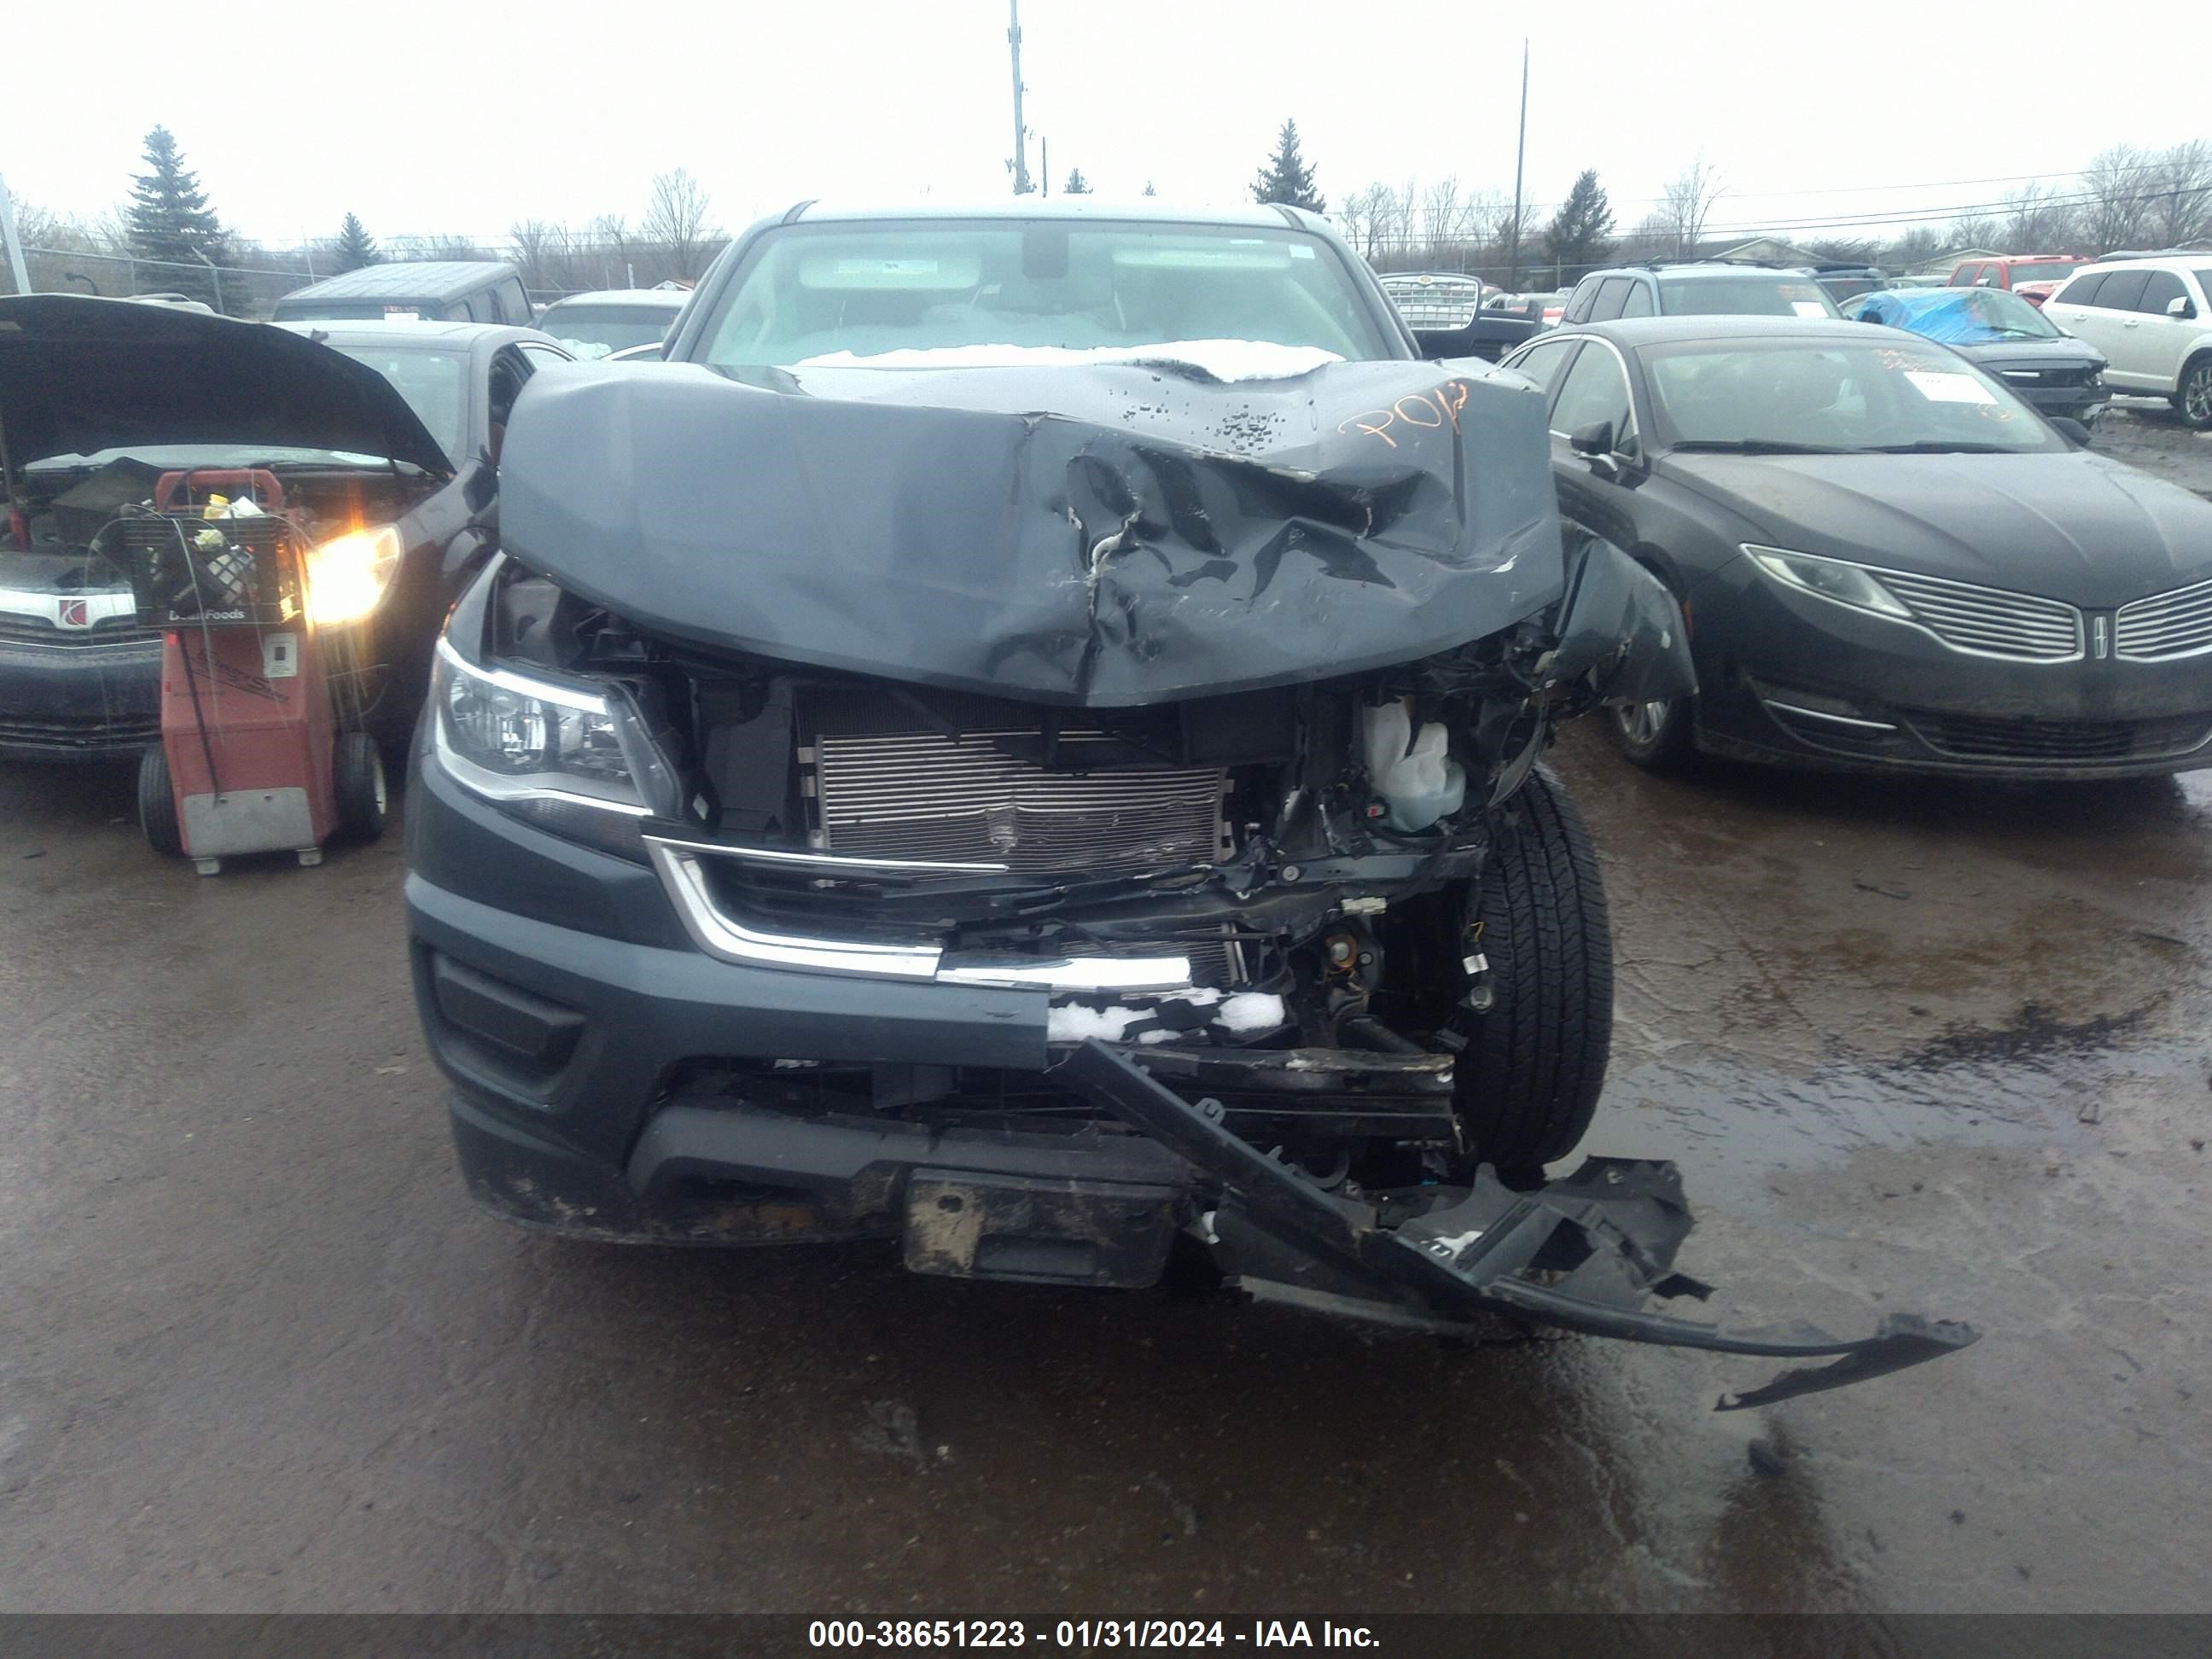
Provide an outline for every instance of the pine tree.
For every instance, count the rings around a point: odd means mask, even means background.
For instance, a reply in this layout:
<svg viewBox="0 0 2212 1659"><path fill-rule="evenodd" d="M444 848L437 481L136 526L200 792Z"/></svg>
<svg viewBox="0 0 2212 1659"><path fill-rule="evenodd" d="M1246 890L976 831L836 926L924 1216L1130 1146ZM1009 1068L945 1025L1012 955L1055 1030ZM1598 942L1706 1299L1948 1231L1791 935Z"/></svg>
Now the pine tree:
<svg viewBox="0 0 2212 1659"><path fill-rule="evenodd" d="M1314 170L1302 158L1295 121L1287 118L1281 128L1275 150L1255 179L1252 187L1255 201L1262 204L1280 203L1318 213L1326 212L1324 198L1318 193Z"/></svg>
<svg viewBox="0 0 2212 1659"><path fill-rule="evenodd" d="M1568 268L1590 265L1604 260L1609 250L1613 219L1606 191L1599 185L1595 169L1585 169L1578 174L1567 198L1545 232L1546 257L1561 267L1564 279Z"/></svg>
<svg viewBox="0 0 2212 1659"><path fill-rule="evenodd" d="M148 276L152 288L186 293L211 302L218 296L205 262L222 263L227 255L228 240L194 173L185 167L175 140L164 126L157 125L146 136L144 158L149 171L136 177L127 216L132 250L142 261L160 262Z"/></svg>
<svg viewBox="0 0 2212 1659"><path fill-rule="evenodd" d="M1069 172L1063 187L1063 193L1071 196L1091 193L1091 186L1079 168L1073 168Z"/></svg>
<svg viewBox="0 0 2212 1659"><path fill-rule="evenodd" d="M1154 183L1148 179L1144 187L1142 193L1144 197L1150 198L1156 197L1158 193Z"/></svg>
<svg viewBox="0 0 2212 1659"><path fill-rule="evenodd" d="M344 216L335 250L335 270L342 274L380 262L383 256L356 214L349 211Z"/></svg>

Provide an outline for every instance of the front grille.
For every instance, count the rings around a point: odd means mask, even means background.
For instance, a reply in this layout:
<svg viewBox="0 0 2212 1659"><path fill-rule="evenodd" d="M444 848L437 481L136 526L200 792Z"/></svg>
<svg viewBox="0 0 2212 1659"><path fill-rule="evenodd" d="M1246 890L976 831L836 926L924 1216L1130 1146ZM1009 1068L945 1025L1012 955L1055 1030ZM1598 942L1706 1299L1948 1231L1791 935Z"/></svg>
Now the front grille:
<svg viewBox="0 0 2212 1659"><path fill-rule="evenodd" d="M64 629L52 620L0 611L0 641L59 647L105 647L160 640L161 629L140 626L133 618L126 617L100 622L88 628Z"/></svg>
<svg viewBox="0 0 2212 1659"><path fill-rule="evenodd" d="M2191 654L2212 648L2212 580L2134 602L2116 612L2115 650L2123 658L2154 660Z"/></svg>
<svg viewBox="0 0 2212 1659"><path fill-rule="evenodd" d="M1425 284L1414 280L1384 281L1382 286L1409 326L1430 329L1463 328L1475 319L1480 310L1482 289L1479 281L1463 278L1437 278Z"/></svg>
<svg viewBox="0 0 2212 1659"><path fill-rule="evenodd" d="M17 714L0 714L0 743L34 746L60 752L102 750L141 746L158 740L161 732L157 713L129 715L26 716Z"/></svg>
<svg viewBox="0 0 2212 1659"><path fill-rule="evenodd" d="M1905 718L1930 748L1959 759L2021 763L2089 764L2163 758L2189 753L2212 738L2212 720L2203 715L2185 715L2134 721L2077 721L1971 716L1915 710Z"/></svg>
<svg viewBox="0 0 2212 1659"><path fill-rule="evenodd" d="M1078 770L1085 747L1103 751L1111 740L1097 733L1062 733L1058 743L1067 769L1053 769L1009 757L993 743L1035 741L1034 733L968 732L957 739L934 732L885 735L817 735L814 774L817 827L829 850L852 857L1002 863L1017 872L1109 872L1212 860L1220 854L1224 773L1221 768Z"/></svg>
<svg viewBox="0 0 2212 1659"><path fill-rule="evenodd" d="M1911 611L1915 620L1944 643L1960 651L2020 660L2060 661L2078 658L2082 653L2082 617L2075 607L2057 600L1919 574L1880 569L1875 573L1879 581Z"/></svg>

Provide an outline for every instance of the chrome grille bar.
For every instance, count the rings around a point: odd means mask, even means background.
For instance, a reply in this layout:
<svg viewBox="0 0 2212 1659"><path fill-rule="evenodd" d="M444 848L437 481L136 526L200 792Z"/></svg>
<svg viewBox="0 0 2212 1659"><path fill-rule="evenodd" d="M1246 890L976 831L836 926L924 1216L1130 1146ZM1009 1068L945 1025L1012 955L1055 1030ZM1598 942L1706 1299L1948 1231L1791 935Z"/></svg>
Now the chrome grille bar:
<svg viewBox="0 0 2212 1659"><path fill-rule="evenodd" d="M2141 660L2154 660L2194 654L2212 649L2212 580L2141 599L2121 608L2116 614L2115 647L2118 656Z"/></svg>
<svg viewBox="0 0 2212 1659"><path fill-rule="evenodd" d="M1914 620L1952 648L1972 653L2031 661L2064 661L2082 656L2082 616L2074 606L2057 600L1921 574L1877 568L1874 572L1880 582L1911 611Z"/></svg>

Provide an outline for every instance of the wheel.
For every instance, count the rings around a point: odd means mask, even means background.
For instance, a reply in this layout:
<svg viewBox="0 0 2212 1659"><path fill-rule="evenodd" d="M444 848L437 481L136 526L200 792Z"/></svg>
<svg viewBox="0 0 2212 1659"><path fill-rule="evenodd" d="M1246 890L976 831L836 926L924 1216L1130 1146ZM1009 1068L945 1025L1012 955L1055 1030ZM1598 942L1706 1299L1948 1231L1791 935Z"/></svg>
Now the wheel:
<svg viewBox="0 0 2212 1659"><path fill-rule="evenodd" d="M1542 766L1496 816L1491 858L1471 896L1472 919L1481 926L1470 947L1487 958L1491 1006L1459 1024L1468 1038L1455 1067L1455 1105L1479 1159L1520 1173L1567 1155L1585 1133L1601 1090L1609 1053L1613 1012L1613 945L1601 876L1587 830L1561 782Z"/></svg>
<svg viewBox="0 0 2212 1659"><path fill-rule="evenodd" d="M158 741L143 751L137 777L137 811L142 830L150 848L164 856L180 856L184 848L169 769L163 747Z"/></svg>
<svg viewBox="0 0 2212 1659"><path fill-rule="evenodd" d="M1607 724L1617 747L1632 764L1656 774L1679 773L1692 761L1696 753L1692 732L1694 720L1694 699L1689 696L1619 705L1607 711Z"/></svg>
<svg viewBox="0 0 2212 1659"><path fill-rule="evenodd" d="M2212 429L2212 355L2197 356L2184 367L2172 402L2185 424L2197 430Z"/></svg>
<svg viewBox="0 0 2212 1659"><path fill-rule="evenodd" d="M333 754L333 787L340 833L346 840L367 842L379 838L386 825L388 798L383 763L375 741L367 732L353 731L338 734Z"/></svg>

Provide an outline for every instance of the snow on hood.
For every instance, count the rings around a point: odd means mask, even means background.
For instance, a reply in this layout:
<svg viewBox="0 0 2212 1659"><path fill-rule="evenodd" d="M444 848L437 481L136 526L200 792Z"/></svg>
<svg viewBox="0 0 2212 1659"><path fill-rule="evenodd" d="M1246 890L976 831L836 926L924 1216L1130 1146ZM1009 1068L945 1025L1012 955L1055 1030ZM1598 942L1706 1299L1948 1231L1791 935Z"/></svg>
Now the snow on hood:
<svg viewBox="0 0 2212 1659"><path fill-rule="evenodd" d="M1222 383L1295 378L1344 360L1340 355L1321 349L1241 339L1210 339L1171 342L1151 346L1079 348L988 344L927 349L902 349L863 356L848 350L804 359L796 368L928 369L1120 364L1193 369L1206 379Z"/></svg>

